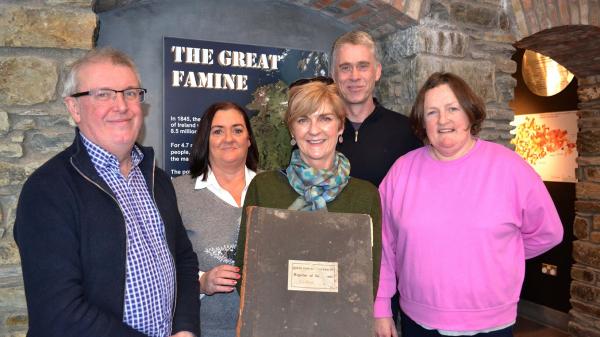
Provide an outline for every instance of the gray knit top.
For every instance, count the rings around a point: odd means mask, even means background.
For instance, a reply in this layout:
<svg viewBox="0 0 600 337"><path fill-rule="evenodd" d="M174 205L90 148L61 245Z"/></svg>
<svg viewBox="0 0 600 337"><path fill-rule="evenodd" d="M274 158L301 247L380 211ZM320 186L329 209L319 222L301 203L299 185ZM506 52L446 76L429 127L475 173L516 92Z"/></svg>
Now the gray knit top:
<svg viewBox="0 0 600 337"><path fill-rule="evenodd" d="M222 200L206 188L200 189L194 189L196 180L187 175L174 178L173 183L177 196L178 205L187 233L199 260L199 269L205 272L221 264L234 264L236 247L242 208L235 207ZM204 296L201 300L200 317L202 337L234 337L239 310L239 293L235 290L231 293L219 293L209 296Z"/></svg>

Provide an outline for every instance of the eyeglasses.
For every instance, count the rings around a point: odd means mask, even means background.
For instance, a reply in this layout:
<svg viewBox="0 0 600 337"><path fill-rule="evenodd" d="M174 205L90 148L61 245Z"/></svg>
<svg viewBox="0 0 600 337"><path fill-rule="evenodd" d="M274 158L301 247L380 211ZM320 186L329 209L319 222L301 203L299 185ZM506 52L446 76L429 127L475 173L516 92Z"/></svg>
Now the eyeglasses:
<svg viewBox="0 0 600 337"><path fill-rule="evenodd" d="M92 97L95 101L113 101L116 99L117 93L122 93L125 100L132 102L143 102L146 94L147 90L143 88L130 88L122 90L117 90L105 88L99 89L92 89L88 91L76 93L69 96L74 98L88 95Z"/></svg>
<svg viewBox="0 0 600 337"><path fill-rule="evenodd" d="M298 86L313 82L321 82L326 84L329 85L334 83L334 81L332 78L324 76L316 76L318 77L308 78L302 78L297 80L293 82L289 85L288 89Z"/></svg>

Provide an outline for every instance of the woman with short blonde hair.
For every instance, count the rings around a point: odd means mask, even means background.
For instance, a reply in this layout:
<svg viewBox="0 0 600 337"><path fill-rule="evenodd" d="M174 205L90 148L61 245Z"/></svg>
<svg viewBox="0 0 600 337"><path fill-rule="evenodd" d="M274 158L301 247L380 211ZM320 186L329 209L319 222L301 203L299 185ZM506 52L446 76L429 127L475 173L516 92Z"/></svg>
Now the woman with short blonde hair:
<svg viewBox="0 0 600 337"><path fill-rule="evenodd" d="M374 296L377 288L380 265L381 245L381 211L378 191L370 182L349 176L351 164L342 153L336 151L336 143L340 141L344 126L345 108L334 83L322 83L317 80L292 87L289 93L288 108L284 117L292 137L292 144L299 147L293 151L290 163L286 169L259 173L249 186L244 207L256 206L303 211L328 211L342 213L370 214L372 222L373 243L372 247L373 265L373 290ZM236 265L241 268L244 262L246 230L246 212L244 212L238 239ZM285 242L281 242L281 249L285 251Z"/></svg>

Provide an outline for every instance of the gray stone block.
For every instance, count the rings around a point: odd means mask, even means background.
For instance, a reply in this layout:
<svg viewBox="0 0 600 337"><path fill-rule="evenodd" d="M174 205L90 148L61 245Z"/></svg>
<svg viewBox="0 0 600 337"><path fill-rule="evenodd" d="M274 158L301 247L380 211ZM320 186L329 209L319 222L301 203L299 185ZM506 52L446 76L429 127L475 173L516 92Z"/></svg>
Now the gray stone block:
<svg viewBox="0 0 600 337"><path fill-rule="evenodd" d="M469 36L460 32L430 27L413 27L390 35L382 44L383 56L385 64L392 64L400 59L422 53L442 56L457 57L464 57L469 44Z"/></svg>
<svg viewBox="0 0 600 337"><path fill-rule="evenodd" d="M45 154L50 153L54 154L64 149L71 144L73 140L73 136L70 130L61 132L60 130L56 131L52 130L53 131L35 132L31 133L27 142L27 148L32 151Z"/></svg>
<svg viewBox="0 0 600 337"><path fill-rule="evenodd" d="M58 73L56 64L53 60L30 56L16 57L0 58L0 104L11 105L30 105L47 102L55 98L55 88L58 81Z"/></svg>
<svg viewBox="0 0 600 337"><path fill-rule="evenodd" d="M13 143L0 143L0 158L21 158L23 155L23 151L22 146L21 144Z"/></svg>
<svg viewBox="0 0 600 337"><path fill-rule="evenodd" d="M486 103L496 101L494 65L489 61L474 61L449 59L426 55L422 55L415 58L416 87L420 88L432 73L440 71L453 73L463 78L471 87Z"/></svg>
<svg viewBox="0 0 600 337"><path fill-rule="evenodd" d="M89 49L93 47L93 34L97 24L96 14L89 10L81 10L47 6L43 7L2 4L0 8L0 46L11 47L41 47L70 49L68 48Z"/></svg>
<svg viewBox="0 0 600 337"><path fill-rule="evenodd" d="M5 134L9 131L10 127L9 118L8 119L8 114L6 111L0 110L0 135L4 135Z"/></svg>
<svg viewBox="0 0 600 337"><path fill-rule="evenodd" d="M487 6L482 6L474 2L461 2L457 1L450 4L450 12L451 20L460 23L468 25L478 26L482 28L494 29L499 27L499 7L494 8Z"/></svg>

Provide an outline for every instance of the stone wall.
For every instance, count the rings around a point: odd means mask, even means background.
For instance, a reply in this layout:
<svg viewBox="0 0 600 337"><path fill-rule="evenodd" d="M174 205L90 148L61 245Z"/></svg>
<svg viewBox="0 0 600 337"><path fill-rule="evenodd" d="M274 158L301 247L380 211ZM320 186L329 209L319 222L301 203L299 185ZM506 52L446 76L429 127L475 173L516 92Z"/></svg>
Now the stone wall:
<svg viewBox="0 0 600 337"><path fill-rule="evenodd" d="M68 64L92 47L97 22L96 16L91 9L92 0L51 0L11 1L0 2L0 336L24 336L27 328L27 319L18 253L13 237L12 227L14 222L16 205L21 187L28 175L42 163L67 146L73 139L73 125L62 103L59 92L62 88L62 77Z"/></svg>
<svg viewBox="0 0 600 337"><path fill-rule="evenodd" d="M580 102L579 106L580 112L578 143L579 156L578 161L578 183L576 189L576 217L574 223L574 234L578 240L573 243L573 256L575 263L571 271L572 282L571 289L572 319L569 324L569 333L574 337L600 337L600 76L591 76L580 80L578 93Z"/></svg>
<svg viewBox="0 0 600 337"><path fill-rule="evenodd" d="M394 33L383 38L380 43L384 63L383 75L379 87L379 95L385 105L404 114L409 114L416 93L431 73L437 71L447 71L460 75L484 99L488 110L488 116L483 126L481 137L510 147L510 123L514 115L508 104L512 99L516 80L510 75L516 71L516 63L510 59L515 50L512 45L515 41L511 31L511 23L501 0L473 1L465 1L433 0L418 25Z"/></svg>

